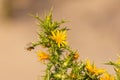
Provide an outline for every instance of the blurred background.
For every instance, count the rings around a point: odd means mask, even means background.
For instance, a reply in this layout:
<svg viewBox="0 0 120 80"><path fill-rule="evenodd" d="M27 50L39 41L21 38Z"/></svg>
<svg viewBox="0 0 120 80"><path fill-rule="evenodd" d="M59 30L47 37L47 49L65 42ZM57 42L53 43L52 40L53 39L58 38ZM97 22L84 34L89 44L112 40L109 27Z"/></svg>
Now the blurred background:
<svg viewBox="0 0 120 80"><path fill-rule="evenodd" d="M98 66L98 67L107 68L111 74L114 74L112 67L104 65L102 64L110 60L116 60L118 54L120 54L120 0L0 0L0 80L36 80L38 77L43 75L44 71L44 66L37 59L36 53L35 55L36 50L34 50L30 52L25 49L27 45L31 42L37 41L38 37L36 33L36 32L38 28L36 24L38 22L33 18L31 17L27 14L31 13L35 14L38 13L40 17L44 18L43 16L48 13L51 8L52 6L53 8L53 17L54 19L59 21L62 19L70 20L72 21L65 24L66 25L71 29L68 33L68 41L70 45L74 50L78 50L80 54L80 59L84 60L88 58ZM41 50L41 46L36 48Z"/></svg>

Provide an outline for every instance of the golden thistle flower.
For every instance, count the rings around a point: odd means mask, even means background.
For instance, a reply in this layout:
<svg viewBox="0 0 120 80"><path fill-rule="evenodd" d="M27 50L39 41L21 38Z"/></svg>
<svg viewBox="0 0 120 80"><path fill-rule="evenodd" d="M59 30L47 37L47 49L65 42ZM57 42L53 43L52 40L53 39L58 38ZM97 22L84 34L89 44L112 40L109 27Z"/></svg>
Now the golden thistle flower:
<svg viewBox="0 0 120 80"><path fill-rule="evenodd" d="M97 75L104 73L106 71L103 69L97 69L95 65L91 65L90 62L90 60L87 60L86 63L86 69L91 73Z"/></svg>
<svg viewBox="0 0 120 80"><path fill-rule="evenodd" d="M42 51L39 51L37 54L39 58L37 59L42 60L47 60L49 57L49 55Z"/></svg>
<svg viewBox="0 0 120 80"><path fill-rule="evenodd" d="M100 76L100 80L116 80L113 78L115 77L107 73L103 73L105 74L101 77Z"/></svg>
<svg viewBox="0 0 120 80"><path fill-rule="evenodd" d="M74 58L75 60L79 58L79 54L77 53L75 53Z"/></svg>
<svg viewBox="0 0 120 80"><path fill-rule="evenodd" d="M76 78L76 75L75 74L71 74L71 78Z"/></svg>
<svg viewBox="0 0 120 80"><path fill-rule="evenodd" d="M55 30L57 31L52 31L52 37L51 38L57 42L55 43L57 43L59 48L62 46L63 47L67 44L66 39L66 30L63 31L59 30Z"/></svg>

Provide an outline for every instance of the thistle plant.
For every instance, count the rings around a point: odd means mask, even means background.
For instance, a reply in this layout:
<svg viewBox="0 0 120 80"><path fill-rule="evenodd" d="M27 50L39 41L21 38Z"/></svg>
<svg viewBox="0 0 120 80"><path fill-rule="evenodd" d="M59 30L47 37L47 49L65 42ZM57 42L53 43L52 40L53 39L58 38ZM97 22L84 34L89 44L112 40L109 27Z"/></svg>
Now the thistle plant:
<svg viewBox="0 0 120 80"><path fill-rule="evenodd" d="M34 16L38 21L38 27L40 28L38 32L39 40L37 42L31 43L33 44L26 49L30 50L34 49L37 46L41 46L47 49L45 50L47 51L38 51L37 55L39 60L45 63L44 65L46 65L45 73L43 79L44 80L120 80L120 65L119 63L116 67L116 64L112 62L109 62L109 64L114 65L116 73L117 73L117 77L110 75L105 69L97 68L95 64L90 62L90 60L88 59L84 61L83 61L77 58L79 58L79 52L77 50L73 50L69 45L67 41L67 31L70 30L66 27L62 26L63 23L67 23L65 22L67 21L63 20L59 22L52 19L52 11L50 11L48 15L43 19L41 19L38 15L34 15Z"/></svg>

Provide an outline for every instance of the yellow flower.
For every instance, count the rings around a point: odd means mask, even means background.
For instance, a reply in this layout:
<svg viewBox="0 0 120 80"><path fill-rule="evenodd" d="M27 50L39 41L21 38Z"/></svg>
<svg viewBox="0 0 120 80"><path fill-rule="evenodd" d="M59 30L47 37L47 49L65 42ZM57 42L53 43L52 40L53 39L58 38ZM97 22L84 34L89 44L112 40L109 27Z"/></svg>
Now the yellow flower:
<svg viewBox="0 0 120 80"><path fill-rule="evenodd" d="M42 51L39 51L37 54L39 58L37 59L42 60L47 60L49 57L49 55Z"/></svg>
<svg viewBox="0 0 120 80"><path fill-rule="evenodd" d="M91 73L97 75L104 73L106 71L103 69L97 69L95 65L91 65L90 62L90 60L87 60L86 63L86 69Z"/></svg>
<svg viewBox="0 0 120 80"><path fill-rule="evenodd" d="M79 54L77 52L76 54L75 52L74 57L75 60L79 58Z"/></svg>
<svg viewBox="0 0 120 80"><path fill-rule="evenodd" d="M55 43L57 43L59 48L62 46L63 47L67 44L66 39L66 30L62 31L58 30L54 31L52 31L52 37L51 38L57 42Z"/></svg>
<svg viewBox="0 0 120 80"><path fill-rule="evenodd" d="M76 78L76 75L75 74L71 74L71 78Z"/></svg>
<svg viewBox="0 0 120 80"><path fill-rule="evenodd" d="M116 80L113 78L115 77L107 73L103 73L105 74L101 77L100 76L100 80Z"/></svg>

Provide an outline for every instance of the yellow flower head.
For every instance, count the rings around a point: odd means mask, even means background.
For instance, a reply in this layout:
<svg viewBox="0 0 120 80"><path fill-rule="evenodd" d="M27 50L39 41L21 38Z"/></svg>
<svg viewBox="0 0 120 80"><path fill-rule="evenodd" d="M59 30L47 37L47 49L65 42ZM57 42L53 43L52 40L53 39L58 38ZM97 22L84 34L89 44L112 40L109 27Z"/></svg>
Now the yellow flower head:
<svg viewBox="0 0 120 80"><path fill-rule="evenodd" d="M42 60L47 60L49 57L49 55L42 51L39 51L37 54L39 58L37 59Z"/></svg>
<svg viewBox="0 0 120 80"><path fill-rule="evenodd" d="M87 60L86 63L86 69L91 73L97 75L104 73L106 71L103 69L97 69L95 65L91 65L90 60Z"/></svg>
<svg viewBox="0 0 120 80"><path fill-rule="evenodd" d="M63 31L59 30L55 30L57 31L52 31L52 37L51 37L54 41L55 39L55 41L58 45L59 49L61 46L63 47L67 44L66 39L66 30Z"/></svg>
<svg viewBox="0 0 120 80"><path fill-rule="evenodd" d="M76 78L76 75L75 74L71 74L71 78Z"/></svg>
<svg viewBox="0 0 120 80"><path fill-rule="evenodd" d="M107 73L103 73L105 74L101 77L100 76L100 80L116 80L113 78L115 77Z"/></svg>
<svg viewBox="0 0 120 80"><path fill-rule="evenodd" d="M79 54L77 53L75 53L74 58L75 60L79 58Z"/></svg>

